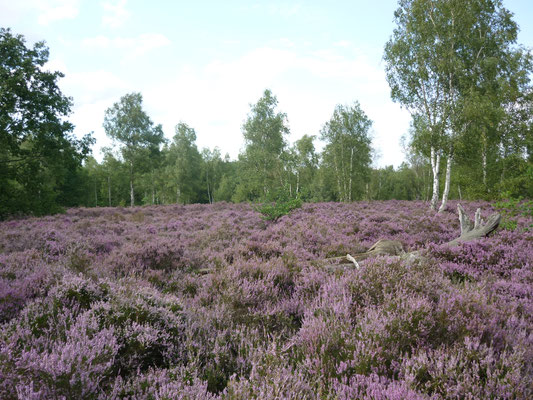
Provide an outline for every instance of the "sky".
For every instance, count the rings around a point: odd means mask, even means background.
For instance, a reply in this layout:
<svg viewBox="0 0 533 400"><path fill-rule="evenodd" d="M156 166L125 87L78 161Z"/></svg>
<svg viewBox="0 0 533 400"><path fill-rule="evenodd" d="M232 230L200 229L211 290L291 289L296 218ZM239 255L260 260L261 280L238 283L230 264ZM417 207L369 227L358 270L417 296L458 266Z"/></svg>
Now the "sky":
<svg viewBox="0 0 533 400"><path fill-rule="evenodd" d="M0 0L0 27L9 28L15 33L24 35L29 45L44 40L49 48L50 56L47 68L65 73L59 84L64 94L73 98L73 111L69 119L76 127L74 133L80 137L92 131L97 141L93 155L101 160L100 148L112 145L102 126L105 111L127 93L142 92L144 108L155 124L162 124L166 138L171 139L177 122L185 122L196 131L198 148L218 148L234 160L243 148L242 125L250 111L250 105L256 103L268 87L278 98L278 110L287 114L290 133L288 140L291 144L305 134L319 136L324 123L329 120L337 104L350 105L357 101L373 123L371 133L376 154L374 166L399 165L404 159L400 138L408 133L410 114L391 100L382 59L384 45L394 30L393 16L397 0L264 1L246 0L237 1L127 0ZM504 6L515 14L514 18L520 27L518 43L533 48L533 2L529 0L504 0Z"/></svg>

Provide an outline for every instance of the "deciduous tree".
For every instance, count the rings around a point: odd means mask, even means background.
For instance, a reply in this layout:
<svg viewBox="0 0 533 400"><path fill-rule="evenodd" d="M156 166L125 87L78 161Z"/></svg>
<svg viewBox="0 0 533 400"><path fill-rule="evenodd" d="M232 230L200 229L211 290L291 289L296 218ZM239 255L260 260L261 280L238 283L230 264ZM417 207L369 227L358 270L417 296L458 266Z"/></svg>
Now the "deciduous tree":
<svg viewBox="0 0 533 400"><path fill-rule="evenodd" d="M261 197L266 198L273 189L279 188L284 185L282 175L283 169L282 154L286 147L285 135L289 133L286 114L276 110L278 102L276 98L268 88L255 105L251 105L251 111L242 128L246 147L244 152L241 156L243 169L243 179L246 189L250 197Z"/></svg>
<svg viewBox="0 0 533 400"><path fill-rule="evenodd" d="M107 135L122 145L121 151L124 159L129 165L130 177L130 203L133 208L135 202L134 181L136 163L141 155L143 149L155 148L159 148L160 144L164 142L163 132L160 126L155 126L147 114L142 107L142 95L139 93L131 93L124 96L116 103L105 111L104 121L103 125Z"/></svg>
<svg viewBox="0 0 533 400"><path fill-rule="evenodd" d="M58 80L64 75L59 72L52 72L44 68L50 54L44 42L39 42L28 48L23 35L15 35L8 29L0 28L0 188L0 217L15 213L29 213L40 214L58 211L61 205L75 205L77 200L76 175L80 168L82 161L90 151L93 140L89 134L80 140L72 135L73 126L67 119L71 109L71 99L65 96L58 87Z"/></svg>
<svg viewBox="0 0 533 400"><path fill-rule="evenodd" d="M331 118L324 126L321 132L321 139L327 143L323 153L323 163L333 170L336 185L337 199L346 202L361 198L364 191L364 185L369 176L371 160L371 145L370 130L372 123L356 101L352 106L337 105Z"/></svg>

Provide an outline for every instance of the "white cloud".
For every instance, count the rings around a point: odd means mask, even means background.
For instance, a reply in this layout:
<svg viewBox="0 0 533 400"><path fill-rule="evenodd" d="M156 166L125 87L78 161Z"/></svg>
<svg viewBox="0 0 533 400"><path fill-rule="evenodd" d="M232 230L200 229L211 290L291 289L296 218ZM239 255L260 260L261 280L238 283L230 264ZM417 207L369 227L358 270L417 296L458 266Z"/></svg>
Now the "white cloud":
<svg viewBox="0 0 533 400"><path fill-rule="evenodd" d="M269 13L274 15L278 15L284 18L288 18L296 15L300 12L302 7L300 3L292 4L283 3L281 4L269 4L268 9Z"/></svg>
<svg viewBox="0 0 533 400"><path fill-rule="evenodd" d="M86 47L100 50L104 49L119 50L127 51L127 55L130 57L138 57L152 50L170 45L171 41L164 35L155 33L148 33L146 34L142 34L136 37L119 37L111 38L102 35L90 38L87 38L82 41L82 45Z"/></svg>
<svg viewBox="0 0 533 400"><path fill-rule="evenodd" d="M98 140L97 149L109 144L102 127L104 111L127 92L140 91L144 98L144 107L155 123L162 123L167 137L172 138L175 125L181 120L196 129L198 148L218 146L222 151L236 158L243 145L241 126L250 110L250 105L256 102L266 88L270 88L279 99L279 110L287 113L291 132L289 139L293 142L304 134L318 135L324 123L330 118L336 104L351 104L356 100L360 102L362 108L373 121L374 145L382 155L377 165L400 164L403 159L398 140L408 129L409 115L396 104L391 102L384 72L378 61L371 61L364 53L347 52L343 47L325 51L305 52L304 50L280 46L259 48L249 52L236 59L214 60L203 66L183 65L177 68L173 78L162 77L157 85L136 81L134 85L105 70L68 74L62 87L64 92L74 97L75 103L73 119L78 134L94 131ZM128 39L113 39L99 37L93 39L91 45L101 48L131 50L134 44Z"/></svg>
<svg viewBox="0 0 533 400"><path fill-rule="evenodd" d="M38 17L38 23L41 25L48 25L53 22L68 19L73 19L77 17L79 13L80 4L80 0L49 0L45 1L40 1L36 2L38 9L41 11Z"/></svg>
<svg viewBox="0 0 533 400"><path fill-rule="evenodd" d="M108 147L112 145L112 141L107 137L103 128L103 122L105 110L111 106L118 99L114 98L112 99L105 99L90 103L83 104L75 107L74 112L70 120L75 126L75 132L80 137L90 132L94 132L94 136L97 140L95 148L93 150L93 156L101 161L101 154L100 152L103 147Z"/></svg>
<svg viewBox="0 0 533 400"><path fill-rule="evenodd" d="M107 0L102 2L102 6L104 10L104 14L102 17L102 24L107 27L112 28L116 28L121 27L130 16L130 12L126 8L127 0Z"/></svg>
<svg viewBox="0 0 533 400"><path fill-rule="evenodd" d="M27 18L28 15L35 16L39 25L46 26L54 22L67 19L73 19L78 16L80 7L80 0L0 0L0 11L1 9L0 22L1 25L11 25L15 22L22 19Z"/></svg>
<svg viewBox="0 0 533 400"><path fill-rule="evenodd" d="M172 137L174 125L182 119L197 130L199 147L219 147L235 158L243 144L241 126L250 109L249 105L257 101L265 88L270 88L278 98L280 110L287 113L291 130L290 140L294 141L304 134L318 134L322 126L330 117L336 104L351 104L356 100L360 101L362 108L374 122L374 145L380 149L383 156L380 163L397 165L404 159L399 149L399 139L407 130L410 116L390 101L388 86L382 68L372 63L362 55L348 56L332 51L317 52L303 55L291 50L275 48L261 48L252 51L233 61L214 61L202 69L184 68L176 73L178 78L144 90L145 102L154 121L163 123L167 135Z"/></svg>
<svg viewBox="0 0 533 400"><path fill-rule="evenodd" d="M66 75L68 74L68 70L65 62L61 59L54 58L54 59L47 60L49 61L44 65L44 69L53 72L57 71L61 72Z"/></svg>
<svg viewBox="0 0 533 400"><path fill-rule="evenodd" d="M76 103L83 104L92 103L112 98L116 98L133 89L130 84L114 74L108 71L102 70L95 71L90 71L74 73L66 75L62 86L67 93L77 93L75 99Z"/></svg>
<svg viewBox="0 0 533 400"><path fill-rule="evenodd" d="M336 47L341 47L346 48L351 46L351 42L346 40L341 40L332 44Z"/></svg>

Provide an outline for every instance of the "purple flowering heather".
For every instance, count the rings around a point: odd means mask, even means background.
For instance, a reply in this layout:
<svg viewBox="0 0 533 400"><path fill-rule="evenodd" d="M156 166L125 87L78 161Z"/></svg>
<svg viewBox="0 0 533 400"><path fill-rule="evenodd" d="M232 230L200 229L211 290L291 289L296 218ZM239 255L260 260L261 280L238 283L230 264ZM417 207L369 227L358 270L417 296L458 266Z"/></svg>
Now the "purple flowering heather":
<svg viewBox="0 0 533 400"><path fill-rule="evenodd" d="M431 213L424 202L376 202L307 204L274 222L267 222L247 204L227 204L122 208L73 209L62 215L0 222L0 399L252 399L481 399L488 398L529 399L533 394L533 239L530 216L515 216L514 221L485 239L448 248L445 243L460 235L459 221L455 212ZM320 267L316 260L363 251L379 239L399 240L406 251L421 250L425 257L414 262L391 257L379 257L360 262L361 268L332 272ZM485 219L494 211L488 203L472 202L462 205L471 216L479 206Z"/></svg>

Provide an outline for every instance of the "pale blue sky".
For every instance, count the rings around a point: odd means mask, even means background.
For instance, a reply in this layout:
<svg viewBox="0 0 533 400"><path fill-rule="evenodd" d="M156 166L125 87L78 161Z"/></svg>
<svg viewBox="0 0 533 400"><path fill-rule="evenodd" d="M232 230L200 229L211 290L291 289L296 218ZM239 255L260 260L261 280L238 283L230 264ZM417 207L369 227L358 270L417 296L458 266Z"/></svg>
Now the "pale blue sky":
<svg viewBox="0 0 533 400"><path fill-rule="evenodd" d="M270 88L279 99L279 109L288 115L291 142L306 134L318 135L322 126L330 117L336 104L350 104L357 100L373 122L374 146L380 155L376 165L399 165L404 158L398 141L407 131L410 118L407 112L391 101L381 59L384 45L394 28L392 21L397 2L393 0L367 1L153 1L111 0L94 1L74 0L0 0L0 26L12 28L13 32L23 34L29 42L45 40L50 49L50 68L64 72L66 76L60 83L63 92L74 99L72 119L79 136L93 130L98 141L94 152L98 159L99 147L110 144L102 128L104 110L126 93L137 91L143 94L145 107L154 122L163 124L166 136L171 139L175 124L182 120L196 129L198 147L218 147L235 158L243 145L241 127L251 104L256 102L266 87ZM513 12L520 27L519 42L533 48L533 2L526 0L504 1L504 5Z"/></svg>

